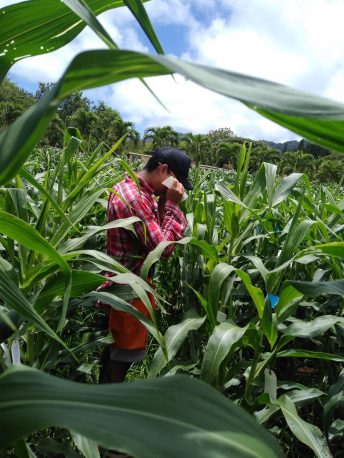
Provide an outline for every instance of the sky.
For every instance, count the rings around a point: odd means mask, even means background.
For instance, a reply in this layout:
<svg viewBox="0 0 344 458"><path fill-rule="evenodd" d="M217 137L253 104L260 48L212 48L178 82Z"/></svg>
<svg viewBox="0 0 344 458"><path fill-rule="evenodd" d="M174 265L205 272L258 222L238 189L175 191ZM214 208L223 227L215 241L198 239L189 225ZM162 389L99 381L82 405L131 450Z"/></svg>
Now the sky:
<svg viewBox="0 0 344 458"><path fill-rule="evenodd" d="M145 5L166 54L187 60L263 78L344 102L344 29L342 22L344 15L344 0L152 0ZM86 92L87 96L96 103L101 100L119 111L125 120L134 122L137 129L142 133L146 127L170 125L179 132L206 133L210 130L223 127L230 127L236 135L257 139L283 141L298 138L295 134L265 119L238 102L211 92L177 75L174 80L168 76L147 79L148 84L168 108L168 112L162 108L138 80L130 80ZM105 48L105 44L87 27L73 42L52 53L22 60L13 66L9 75L12 81L29 90L36 91L38 81L53 82L59 78L70 61L77 53L87 49ZM129 11L125 8L118 8L104 13L98 17L119 47L144 52L154 52ZM7 0L0 0L0 7L19 2Z"/></svg>

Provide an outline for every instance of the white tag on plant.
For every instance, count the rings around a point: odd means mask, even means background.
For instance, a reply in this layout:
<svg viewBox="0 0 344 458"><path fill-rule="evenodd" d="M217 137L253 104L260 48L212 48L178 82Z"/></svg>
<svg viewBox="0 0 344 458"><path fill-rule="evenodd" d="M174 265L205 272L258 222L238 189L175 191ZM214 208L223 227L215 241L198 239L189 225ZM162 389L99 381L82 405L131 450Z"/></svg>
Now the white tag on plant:
<svg viewBox="0 0 344 458"><path fill-rule="evenodd" d="M227 318L227 315L224 313L220 311L217 311L217 321L220 323L224 322Z"/></svg>
<svg viewBox="0 0 344 458"><path fill-rule="evenodd" d="M173 183L174 178L171 176L165 180L161 183L165 186L169 189L170 189ZM186 192L184 192L182 199L182 201L186 200L188 196Z"/></svg>

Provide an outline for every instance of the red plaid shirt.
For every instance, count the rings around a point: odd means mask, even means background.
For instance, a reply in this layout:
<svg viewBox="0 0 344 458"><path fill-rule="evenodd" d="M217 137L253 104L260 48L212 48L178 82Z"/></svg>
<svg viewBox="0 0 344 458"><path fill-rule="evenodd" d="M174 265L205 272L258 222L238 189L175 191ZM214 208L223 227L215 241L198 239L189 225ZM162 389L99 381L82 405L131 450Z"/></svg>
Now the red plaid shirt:
<svg viewBox="0 0 344 458"><path fill-rule="evenodd" d="M107 254L115 257L126 267L134 273L139 274L146 255L151 251L162 241L176 241L181 239L186 228L187 224L185 216L177 204L172 201L167 200L163 217L161 223L159 217L158 206L154 198L154 191L144 180L138 177L140 184L140 191L132 179L128 175L124 180L112 187L118 195L111 193L108 202L108 221L135 216L139 217L145 225L145 230L141 222L133 223L137 236L131 231L121 228L109 229L107 233ZM164 250L164 257L170 256L174 248L173 243Z"/></svg>

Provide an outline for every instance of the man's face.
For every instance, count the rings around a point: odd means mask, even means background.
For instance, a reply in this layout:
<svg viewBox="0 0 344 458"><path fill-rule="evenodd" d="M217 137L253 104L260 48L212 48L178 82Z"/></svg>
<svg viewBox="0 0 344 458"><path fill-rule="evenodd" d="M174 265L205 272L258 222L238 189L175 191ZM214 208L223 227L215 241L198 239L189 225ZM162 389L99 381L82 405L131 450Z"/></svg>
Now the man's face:
<svg viewBox="0 0 344 458"><path fill-rule="evenodd" d="M174 175L166 164L159 164L157 168L153 171L151 176L152 180L151 185L154 190L156 195L162 195L166 193L167 192L167 188L166 186L162 184L167 178Z"/></svg>

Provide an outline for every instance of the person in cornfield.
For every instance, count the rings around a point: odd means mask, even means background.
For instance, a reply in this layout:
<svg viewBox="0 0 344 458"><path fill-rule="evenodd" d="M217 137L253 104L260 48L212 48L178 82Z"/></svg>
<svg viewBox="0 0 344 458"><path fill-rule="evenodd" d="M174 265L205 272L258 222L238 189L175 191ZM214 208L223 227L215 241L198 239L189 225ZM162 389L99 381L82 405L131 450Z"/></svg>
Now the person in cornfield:
<svg viewBox="0 0 344 458"><path fill-rule="evenodd" d="M188 177L191 160L182 150L169 146L154 149L144 169L137 174L140 186L140 190L133 179L128 176L113 187L115 193L110 193L108 204L108 221L136 216L145 224L138 222L134 224L136 234L123 228L108 229L106 250L108 255L113 256L132 272L139 275L143 263L148 253L156 247L161 241L177 241L181 239L187 226L186 218L179 206L184 194L184 189L191 190L192 186ZM114 339L114 343L104 348L100 362L101 366L99 379L99 383L114 383L123 382L132 363L143 360L146 354L148 337L146 328L136 319L128 314L100 303L100 307L108 312L108 326ZM149 311L141 300L136 299L129 302L149 319ZM164 257L170 256L174 248L172 243L163 252ZM172 185L168 188L162 183L171 176ZM154 296L148 295L153 308L155 308ZM101 288L111 285L110 280L103 284ZM158 202L153 197L159 195Z"/></svg>

